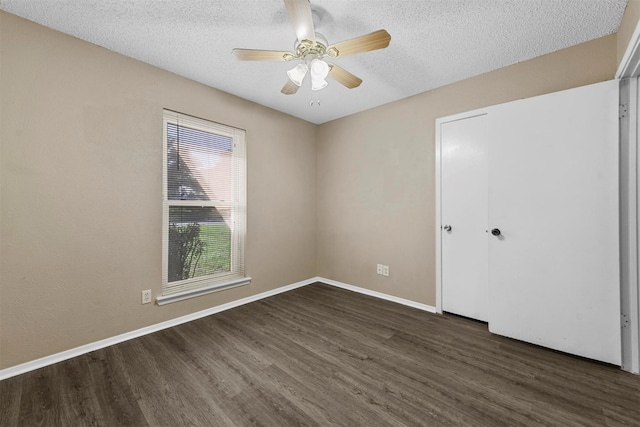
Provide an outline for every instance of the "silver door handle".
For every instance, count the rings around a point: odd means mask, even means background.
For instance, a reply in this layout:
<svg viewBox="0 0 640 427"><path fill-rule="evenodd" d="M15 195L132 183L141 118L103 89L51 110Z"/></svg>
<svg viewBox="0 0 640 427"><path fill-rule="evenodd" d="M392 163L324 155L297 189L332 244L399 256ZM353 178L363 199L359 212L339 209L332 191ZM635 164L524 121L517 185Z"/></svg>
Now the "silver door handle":
<svg viewBox="0 0 640 427"><path fill-rule="evenodd" d="M450 232L452 229L451 225L444 225L444 227L443 227L445 231Z"/></svg>

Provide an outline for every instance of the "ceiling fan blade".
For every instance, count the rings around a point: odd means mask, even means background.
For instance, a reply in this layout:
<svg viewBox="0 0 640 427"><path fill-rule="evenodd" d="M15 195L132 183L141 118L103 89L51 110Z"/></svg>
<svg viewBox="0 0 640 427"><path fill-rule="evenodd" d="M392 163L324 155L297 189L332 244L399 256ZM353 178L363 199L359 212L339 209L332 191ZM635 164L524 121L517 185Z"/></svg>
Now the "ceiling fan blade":
<svg viewBox="0 0 640 427"><path fill-rule="evenodd" d="M299 88L299 86L298 86L290 80L287 80L281 91L283 94L288 95L295 94Z"/></svg>
<svg viewBox="0 0 640 427"><path fill-rule="evenodd" d="M248 49L237 49L233 49L233 54L240 60L267 61L286 61L294 59L296 57L293 53L281 51L260 50Z"/></svg>
<svg viewBox="0 0 640 427"><path fill-rule="evenodd" d="M297 39L301 42L305 40L308 40L315 43L315 33L312 16L311 8L309 0L284 0L285 5L295 31Z"/></svg>
<svg viewBox="0 0 640 427"><path fill-rule="evenodd" d="M330 64L330 70L328 76L348 88L351 89L358 87L362 83L362 79L361 79L349 72L338 66L334 64Z"/></svg>
<svg viewBox="0 0 640 427"><path fill-rule="evenodd" d="M390 44L391 37L386 30L379 30L372 33L349 40L338 43L327 48L327 53L333 57L342 57L354 54L385 48Z"/></svg>

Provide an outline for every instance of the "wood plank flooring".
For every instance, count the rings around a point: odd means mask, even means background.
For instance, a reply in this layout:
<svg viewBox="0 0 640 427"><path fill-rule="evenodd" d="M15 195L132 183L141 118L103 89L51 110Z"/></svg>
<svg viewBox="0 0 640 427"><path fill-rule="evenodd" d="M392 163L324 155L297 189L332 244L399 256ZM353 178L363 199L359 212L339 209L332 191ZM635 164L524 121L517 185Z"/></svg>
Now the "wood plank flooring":
<svg viewBox="0 0 640 427"><path fill-rule="evenodd" d="M640 377L623 372L619 368L571 356L490 334L482 323L450 315L436 315L322 284L315 284L104 349L0 382L0 425L50 426L117 425L146 426L294 426L523 426L542 425L565 426L640 426Z"/></svg>

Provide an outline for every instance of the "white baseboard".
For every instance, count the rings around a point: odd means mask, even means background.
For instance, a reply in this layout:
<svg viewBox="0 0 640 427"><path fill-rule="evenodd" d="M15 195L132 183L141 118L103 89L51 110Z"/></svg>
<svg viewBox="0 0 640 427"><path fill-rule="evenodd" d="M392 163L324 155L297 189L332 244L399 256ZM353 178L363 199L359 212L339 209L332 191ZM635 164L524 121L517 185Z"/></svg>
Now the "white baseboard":
<svg viewBox="0 0 640 427"><path fill-rule="evenodd" d="M436 313L436 307L424 304L394 296L351 285L333 280L320 277L315 277L315 281L352 291L367 295L386 300L408 306L414 308L432 313Z"/></svg>
<svg viewBox="0 0 640 427"><path fill-rule="evenodd" d="M436 308L431 306L340 282L320 277L309 279L224 304L149 326L91 343L18 365L0 370L0 380L6 379L50 365L97 350L132 339L211 315L298 288L318 282L375 297L429 312L436 313Z"/></svg>
<svg viewBox="0 0 640 427"><path fill-rule="evenodd" d="M281 293L289 291L318 281L313 278L234 301L173 319L125 333L116 336L91 343L18 365L0 370L0 381L9 378L72 358L78 356L135 338L175 326L230 309L262 299Z"/></svg>

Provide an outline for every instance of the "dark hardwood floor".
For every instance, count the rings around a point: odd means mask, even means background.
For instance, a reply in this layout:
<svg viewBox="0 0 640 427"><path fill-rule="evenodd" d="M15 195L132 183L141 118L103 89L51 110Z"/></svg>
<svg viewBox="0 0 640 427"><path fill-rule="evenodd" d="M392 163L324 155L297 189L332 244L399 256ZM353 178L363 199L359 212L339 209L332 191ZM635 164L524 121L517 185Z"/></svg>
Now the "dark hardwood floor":
<svg viewBox="0 0 640 427"><path fill-rule="evenodd" d="M574 357L490 334L482 323L450 315L436 315L321 284L315 284L104 349L0 382L0 425L57 426L101 425L166 426L194 425L209 426L282 426L299 425L322 426L530 426L534 425L579 426L640 425L640 378L614 367Z"/></svg>

